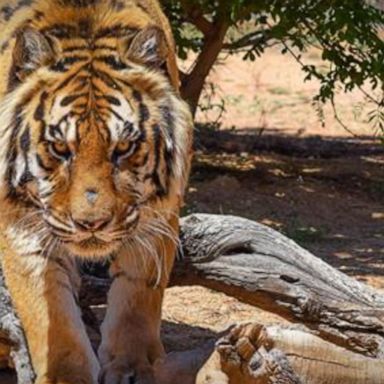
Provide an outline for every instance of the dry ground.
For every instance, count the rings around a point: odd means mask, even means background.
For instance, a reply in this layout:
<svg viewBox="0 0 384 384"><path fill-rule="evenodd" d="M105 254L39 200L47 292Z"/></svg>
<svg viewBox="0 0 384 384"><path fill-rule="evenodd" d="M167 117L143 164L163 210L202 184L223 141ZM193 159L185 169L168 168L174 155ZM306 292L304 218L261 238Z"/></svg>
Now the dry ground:
<svg viewBox="0 0 384 384"><path fill-rule="evenodd" d="M237 56L216 67L210 79L218 86L219 95L225 99L227 111L222 121L222 129L227 131L235 127L234 135L242 135L240 141L245 143L244 147L234 146L232 140L224 139L220 146L198 139L196 153L185 213L204 212L241 215L262 222L282 231L315 254L346 273L379 288L384 289L384 270L383 265L384 247L382 230L384 217L384 177L383 173L384 153L379 144L369 136L373 132L364 121L367 108L362 104L363 98L358 93L348 96L341 95L337 101L340 115L351 131L361 136L353 139L336 121L330 108L325 108L325 127L321 124L311 101L318 85L314 83L302 83L303 76L294 60L279 54L277 50L272 50L254 63L245 63ZM181 288L175 287L167 291L164 310L164 338L168 349L187 349L213 337L230 323L247 320L256 320L267 323L279 322L283 320L237 301L233 298L198 287ZM319 56L313 51L305 58L319 63ZM215 110L210 116L199 114L200 121L214 118ZM0 378L0 383L5 384L5 378ZM248 145L251 140L255 145Z"/></svg>

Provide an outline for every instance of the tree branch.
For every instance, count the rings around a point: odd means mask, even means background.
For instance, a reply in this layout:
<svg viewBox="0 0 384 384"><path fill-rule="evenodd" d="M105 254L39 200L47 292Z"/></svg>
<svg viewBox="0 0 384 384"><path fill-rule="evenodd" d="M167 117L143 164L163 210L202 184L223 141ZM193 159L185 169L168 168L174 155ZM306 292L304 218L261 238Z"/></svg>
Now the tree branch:
<svg viewBox="0 0 384 384"><path fill-rule="evenodd" d="M237 51L247 47L266 45L270 37L268 36L269 30L258 30L245 35L239 39L232 42L224 43L223 48L224 50L233 51Z"/></svg>
<svg viewBox="0 0 384 384"><path fill-rule="evenodd" d="M219 21L214 24L212 32L204 40L203 46L197 58L194 66L191 72L185 77L181 87L181 93L184 99L188 101L194 114L196 111L199 99L205 83L205 81L221 50L222 50L223 42L229 27L229 23L225 21Z"/></svg>
<svg viewBox="0 0 384 384"><path fill-rule="evenodd" d="M193 24L196 28L201 31L205 37L212 33L213 28L213 24L205 17L202 11L196 4L192 4L188 1L181 1L180 3L185 13L187 20Z"/></svg>

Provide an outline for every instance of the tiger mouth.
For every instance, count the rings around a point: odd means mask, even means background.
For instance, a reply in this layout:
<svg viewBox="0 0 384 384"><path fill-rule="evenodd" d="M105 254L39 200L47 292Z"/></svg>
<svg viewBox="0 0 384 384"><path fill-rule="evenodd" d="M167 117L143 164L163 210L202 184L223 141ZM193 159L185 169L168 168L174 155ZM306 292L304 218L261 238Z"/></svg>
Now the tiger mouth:
<svg viewBox="0 0 384 384"><path fill-rule="evenodd" d="M88 238L76 243L78 246L86 248L95 247L100 247L107 246L111 243L98 238L96 236L92 236Z"/></svg>
<svg viewBox="0 0 384 384"><path fill-rule="evenodd" d="M76 255L80 257L102 257L107 257L118 250L121 246L121 241L108 241L102 240L95 236L90 237L77 242L73 241L65 243L65 245L71 253Z"/></svg>

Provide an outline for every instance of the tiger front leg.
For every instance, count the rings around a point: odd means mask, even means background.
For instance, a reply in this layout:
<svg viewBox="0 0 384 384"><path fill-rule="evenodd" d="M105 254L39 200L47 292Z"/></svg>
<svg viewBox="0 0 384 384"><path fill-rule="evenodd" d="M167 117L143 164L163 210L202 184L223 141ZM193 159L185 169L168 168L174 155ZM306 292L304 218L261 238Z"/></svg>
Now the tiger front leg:
<svg viewBox="0 0 384 384"><path fill-rule="evenodd" d="M149 262L146 269L138 267L137 260L132 260L129 255L122 255L111 265L111 273L114 278L108 297L108 309L103 323L101 327L102 341L99 350L99 358L101 366L101 384L153 384L157 382L154 376L153 363L165 353L160 339L161 309L164 291L173 262L175 247L168 244L166 257L162 262L162 274L159 284L154 287L155 267Z"/></svg>
<svg viewBox="0 0 384 384"><path fill-rule="evenodd" d="M47 258L37 254L16 253L11 248L3 250L2 263L7 286L11 294L12 300L22 324L26 336L33 367L36 375L36 384L97 384L99 365L88 338L81 317L80 310L76 303L75 291L78 280L76 268L72 260L61 260L51 257Z"/></svg>

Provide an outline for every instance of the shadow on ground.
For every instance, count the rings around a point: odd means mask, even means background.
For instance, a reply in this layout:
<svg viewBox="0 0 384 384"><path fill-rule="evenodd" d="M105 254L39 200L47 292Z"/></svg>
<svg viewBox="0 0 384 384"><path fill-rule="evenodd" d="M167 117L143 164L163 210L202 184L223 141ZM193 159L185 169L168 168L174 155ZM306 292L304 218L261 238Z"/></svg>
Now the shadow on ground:
<svg viewBox="0 0 384 384"><path fill-rule="evenodd" d="M384 218L383 200L384 196L384 145L370 136L356 138L298 137L280 135L268 128L268 135L264 135L260 129L255 128L244 132L221 131L217 132L204 130L199 133L196 142L197 151L193 167L186 212L203 212L239 215L262 222L279 230L330 264L351 275L380 287L384 287L384 265L384 247L382 230Z"/></svg>

